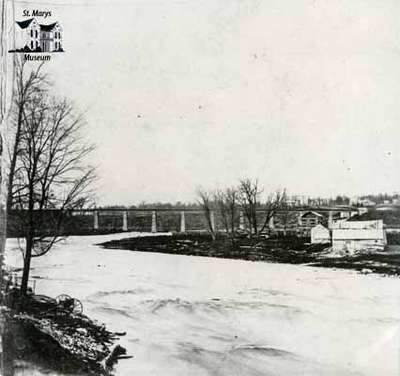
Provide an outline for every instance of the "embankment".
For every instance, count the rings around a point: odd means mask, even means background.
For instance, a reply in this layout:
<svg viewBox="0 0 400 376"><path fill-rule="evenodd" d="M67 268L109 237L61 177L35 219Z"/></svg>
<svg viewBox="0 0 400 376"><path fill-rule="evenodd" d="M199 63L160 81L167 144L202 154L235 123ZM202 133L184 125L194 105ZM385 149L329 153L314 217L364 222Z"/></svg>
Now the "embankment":
<svg viewBox="0 0 400 376"><path fill-rule="evenodd" d="M261 237L248 238L244 236L231 239L225 236L219 236L214 242L208 234L175 234L171 236L162 235L149 237L130 238L115 240L99 244L105 249L122 249L140 252L153 252L173 254L212 257L281 263L298 264L306 264L310 266L350 269L366 273L372 272L387 275L400 275L400 252L360 253L352 256L344 255L333 255L329 252L330 248L329 244L309 244L307 238L287 237L266 239Z"/></svg>

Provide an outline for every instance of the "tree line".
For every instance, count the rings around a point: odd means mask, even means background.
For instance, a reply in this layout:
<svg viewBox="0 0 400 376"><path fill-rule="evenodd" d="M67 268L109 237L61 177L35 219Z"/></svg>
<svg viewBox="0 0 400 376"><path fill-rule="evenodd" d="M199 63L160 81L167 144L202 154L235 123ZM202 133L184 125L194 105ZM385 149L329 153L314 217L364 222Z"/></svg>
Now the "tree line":
<svg viewBox="0 0 400 376"><path fill-rule="evenodd" d="M288 208L287 194L285 189L279 190L267 195L266 199L261 199L264 192L257 179L244 178L240 180L237 186L214 190L207 190L201 187L196 190L197 199L198 203L202 209L208 230L214 240L216 239L216 233L214 213L217 213L221 219L225 232L233 239L237 231L237 224L242 213L247 223L246 230L250 236L256 236L265 231L269 224L270 220L277 211L284 210ZM265 211L265 216L261 224L256 211L261 208Z"/></svg>

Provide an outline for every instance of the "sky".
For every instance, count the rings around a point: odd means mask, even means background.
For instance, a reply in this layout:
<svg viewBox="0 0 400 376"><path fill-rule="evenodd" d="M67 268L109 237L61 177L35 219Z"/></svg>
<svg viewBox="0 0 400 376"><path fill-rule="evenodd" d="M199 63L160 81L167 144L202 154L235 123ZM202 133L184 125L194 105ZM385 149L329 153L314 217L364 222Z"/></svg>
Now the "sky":
<svg viewBox="0 0 400 376"><path fill-rule="evenodd" d="M98 203L103 205L163 201L193 201L198 185L210 189L235 185L243 177L257 178L266 192L285 187L290 194L303 194L313 196L355 195L368 193L400 191L400 101L400 2L396 0L144 0L85 1L56 0L51 2L16 2L16 20L22 20L22 9L51 10L52 16L45 19L38 17L40 23L60 22L63 28L65 54L54 55L46 66L54 80L56 92L73 100L79 110L86 112L87 138L98 146L91 162L99 166Z"/></svg>

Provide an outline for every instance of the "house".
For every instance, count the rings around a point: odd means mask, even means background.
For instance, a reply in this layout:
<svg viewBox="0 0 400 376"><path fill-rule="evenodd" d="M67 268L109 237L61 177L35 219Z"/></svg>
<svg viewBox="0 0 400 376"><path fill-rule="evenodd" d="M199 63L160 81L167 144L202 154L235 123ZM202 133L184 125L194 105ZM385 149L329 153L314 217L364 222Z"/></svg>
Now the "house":
<svg viewBox="0 0 400 376"><path fill-rule="evenodd" d="M23 21L16 21L15 44L16 45L15 52L63 52L62 32L62 26L57 22L47 25L39 24L35 18L31 18Z"/></svg>
<svg viewBox="0 0 400 376"><path fill-rule="evenodd" d="M336 223L332 229L332 245L334 251L346 251L350 253L357 251L372 249L377 250L384 250L387 243L386 237L386 233L383 227L383 220L370 220L368 221L348 221Z"/></svg>
<svg viewBox="0 0 400 376"><path fill-rule="evenodd" d="M313 244L317 244L330 243L331 241L331 237L330 232L327 228L320 224L318 224L318 225L312 228L311 231L311 243Z"/></svg>
<svg viewBox="0 0 400 376"><path fill-rule="evenodd" d="M322 222L324 218L323 215L313 211L308 211L300 216L299 221L300 226L306 228L310 228L314 227Z"/></svg>
<svg viewBox="0 0 400 376"><path fill-rule="evenodd" d="M376 202L373 201L367 198L360 200L359 201L359 205L363 206L364 207L371 207L376 206Z"/></svg>
<svg viewBox="0 0 400 376"><path fill-rule="evenodd" d="M58 22L56 22L49 25L40 25L41 36L40 44L41 42L41 50L44 52L55 52L62 51L62 29Z"/></svg>

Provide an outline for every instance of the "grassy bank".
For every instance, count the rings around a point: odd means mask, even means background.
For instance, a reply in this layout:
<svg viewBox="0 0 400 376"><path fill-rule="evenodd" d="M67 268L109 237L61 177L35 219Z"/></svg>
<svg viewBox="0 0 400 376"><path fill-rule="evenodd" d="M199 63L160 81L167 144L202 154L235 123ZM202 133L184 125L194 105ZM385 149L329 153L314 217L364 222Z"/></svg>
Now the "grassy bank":
<svg viewBox="0 0 400 376"><path fill-rule="evenodd" d="M159 236L132 238L111 241L100 244L105 249L121 249L140 252L154 252L172 254L200 256L270 262L275 263L306 264L312 266L348 269L356 270L365 273L377 273L387 275L400 275L400 253L389 252L387 253L359 254L352 256L334 256L329 252L330 244L309 244L309 239L293 237L269 238L249 238L244 236L231 239L221 235L214 241L206 234L175 234L171 236Z"/></svg>

